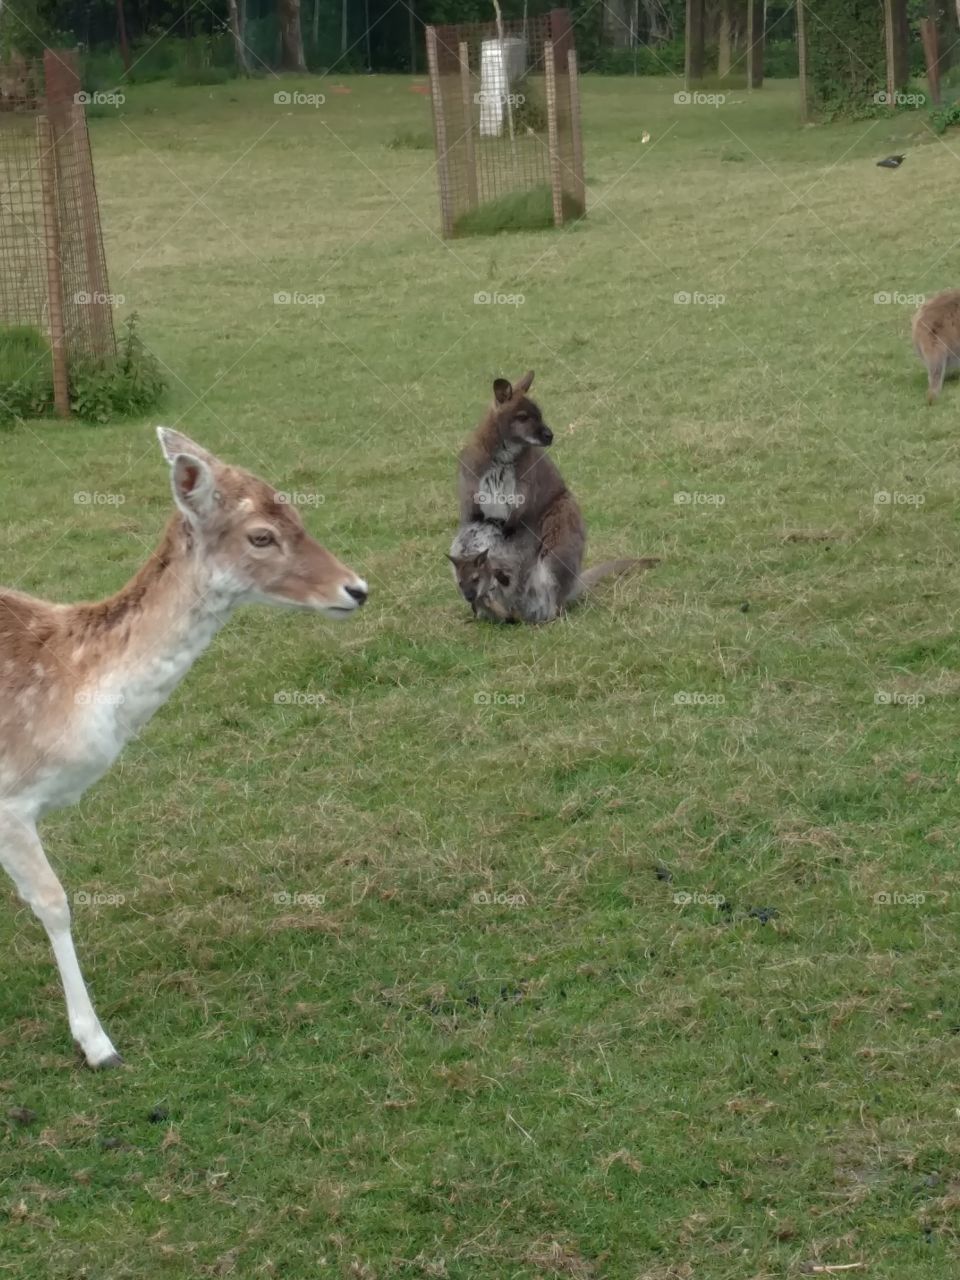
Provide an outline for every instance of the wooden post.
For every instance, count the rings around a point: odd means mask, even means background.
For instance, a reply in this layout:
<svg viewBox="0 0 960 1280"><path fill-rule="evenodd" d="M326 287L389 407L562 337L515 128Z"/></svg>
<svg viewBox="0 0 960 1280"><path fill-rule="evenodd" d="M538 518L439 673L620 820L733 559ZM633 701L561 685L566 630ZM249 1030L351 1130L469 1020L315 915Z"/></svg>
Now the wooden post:
<svg viewBox="0 0 960 1280"><path fill-rule="evenodd" d="M463 136L466 167L466 176L467 196L470 209L475 209L478 204L478 193L475 150L473 131L473 98L469 62L469 43L462 40L459 44L459 55L462 97L464 116L464 132Z"/></svg>
<svg viewBox="0 0 960 1280"><path fill-rule="evenodd" d="M940 84L940 67L937 26L933 19L927 17L920 20L920 30L924 51L930 97L934 105L940 105L942 100Z"/></svg>
<svg viewBox="0 0 960 1280"><path fill-rule="evenodd" d="M800 114L802 123L809 123L809 106L806 58L807 51L805 29L805 0L796 0L796 33L798 53L798 69L800 96Z"/></svg>
<svg viewBox="0 0 960 1280"><path fill-rule="evenodd" d="M685 86L688 90L703 79L704 70L705 22L704 0L686 0L685 51Z"/></svg>
<svg viewBox="0 0 960 1280"><path fill-rule="evenodd" d="M563 226L563 193L560 162L556 88L556 70L553 42L548 40L544 45L545 88L548 123L548 148L551 182L554 222L557 227Z"/></svg>
<svg viewBox="0 0 960 1280"><path fill-rule="evenodd" d="M55 411L60 418L70 417L69 386L65 333L62 268L60 256L56 154L52 131L48 120L44 117L37 117L38 160L41 178L44 232L46 256L49 323L52 355Z"/></svg>
<svg viewBox="0 0 960 1280"><path fill-rule="evenodd" d="M577 55L575 49L571 48L568 52L569 91L570 97L570 121L572 136L572 157L574 176L575 197L582 217L586 211L585 182L583 160L583 150Z"/></svg>
<svg viewBox="0 0 960 1280"><path fill-rule="evenodd" d="M746 58L748 91L762 87L764 76L765 31L764 26L764 0L747 0L747 31L746 35L747 45Z"/></svg>
<svg viewBox="0 0 960 1280"><path fill-rule="evenodd" d="M453 234L453 206L447 146L446 124L444 115L439 68L436 31L432 25L426 28L426 45L434 125L441 210L441 224L443 237L450 238Z"/></svg>

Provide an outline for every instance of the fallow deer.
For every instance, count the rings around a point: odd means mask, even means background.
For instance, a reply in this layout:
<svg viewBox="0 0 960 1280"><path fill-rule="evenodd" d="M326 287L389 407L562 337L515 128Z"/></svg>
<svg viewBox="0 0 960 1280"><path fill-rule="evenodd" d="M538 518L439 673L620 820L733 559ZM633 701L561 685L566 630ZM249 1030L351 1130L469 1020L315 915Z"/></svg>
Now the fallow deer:
<svg viewBox="0 0 960 1280"><path fill-rule="evenodd" d="M353 613L367 599L367 584L308 534L297 511L259 477L224 463L174 429L158 427L159 441L170 468L175 509L156 551L125 588L99 603L54 604L10 590L0 590L0 862L47 931L62 980L71 1032L90 1067L106 1067L121 1061L92 1006L74 949L67 897L43 850L35 824L47 811L72 803L110 767L124 745L159 709L238 604L261 603L302 608L340 619Z"/></svg>

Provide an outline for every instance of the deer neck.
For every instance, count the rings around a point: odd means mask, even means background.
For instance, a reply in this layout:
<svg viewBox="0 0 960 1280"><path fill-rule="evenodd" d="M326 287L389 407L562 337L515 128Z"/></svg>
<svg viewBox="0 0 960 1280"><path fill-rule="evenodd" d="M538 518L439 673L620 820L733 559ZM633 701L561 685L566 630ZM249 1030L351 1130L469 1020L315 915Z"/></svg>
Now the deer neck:
<svg viewBox="0 0 960 1280"><path fill-rule="evenodd" d="M90 700L116 706L117 727L125 740L134 733L170 695L227 620L240 597L239 587L214 571L204 559L195 537L179 514L172 518L158 547L136 576L117 595L97 604L77 606L69 629L85 656L82 684Z"/></svg>

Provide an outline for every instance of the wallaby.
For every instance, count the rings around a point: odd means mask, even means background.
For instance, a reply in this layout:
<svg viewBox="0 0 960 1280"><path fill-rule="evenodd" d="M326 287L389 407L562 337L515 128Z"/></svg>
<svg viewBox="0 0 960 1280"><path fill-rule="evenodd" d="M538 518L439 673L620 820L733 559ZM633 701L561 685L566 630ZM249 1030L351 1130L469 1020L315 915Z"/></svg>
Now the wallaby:
<svg viewBox="0 0 960 1280"><path fill-rule="evenodd" d="M535 375L530 370L514 386L501 377L493 383L494 402L460 456L459 479L461 524L449 554L461 592L473 607L476 602L476 579L483 564L476 565L476 557L486 551L502 562L510 540L524 534L518 546L509 552L509 560L530 564L526 577L531 588L526 620L545 622L555 618L579 576L586 537L582 516L558 469L542 450L554 440L538 406L526 396Z"/></svg>
<svg viewBox="0 0 960 1280"><path fill-rule="evenodd" d="M474 594L474 611L479 616L502 622L521 622L536 623L551 619L543 616L551 602L542 601L543 578L537 561L518 562L516 558L483 551L464 570L470 577ZM558 602L557 611L581 599L586 592L608 577L651 568L660 563L658 557L613 559L588 569L578 575L568 595Z"/></svg>
<svg viewBox="0 0 960 1280"><path fill-rule="evenodd" d="M514 385L500 377L493 382L494 401L461 453L459 461L459 492L461 525L480 520L498 523L507 534L522 525L536 527L544 511L566 489L560 473L542 450L553 442L553 432L544 421L539 406L527 396L535 374L530 370Z"/></svg>
<svg viewBox="0 0 960 1280"><path fill-rule="evenodd" d="M915 350L926 367L928 378L927 404L933 405L939 396L947 373L960 367L960 289L952 289L941 292L925 302L915 314L912 323L912 333Z"/></svg>

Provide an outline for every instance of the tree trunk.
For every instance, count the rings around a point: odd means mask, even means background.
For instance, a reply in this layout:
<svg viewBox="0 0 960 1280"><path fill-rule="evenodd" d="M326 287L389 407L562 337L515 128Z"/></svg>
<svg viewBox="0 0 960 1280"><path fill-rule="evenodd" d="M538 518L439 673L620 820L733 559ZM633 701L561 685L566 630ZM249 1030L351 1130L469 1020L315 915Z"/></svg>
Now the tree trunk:
<svg viewBox="0 0 960 1280"><path fill-rule="evenodd" d="M348 0L342 0L341 21L341 56L345 56L348 50Z"/></svg>
<svg viewBox="0 0 960 1280"><path fill-rule="evenodd" d="M126 72L129 72L131 67L131 60L129 46L127 37L124 10L123 7L123 0L116 0L116 4L119 40L122 58L124 66Z"/></svg>
<svg viewBox="0 0 960 1280"><path fill-rule="evenodd" d="M241 75L248 76L250 71L237 4L237 0L228 0L228 11L229 23L234 46L236 61Z"/></svg>
<svg viewBox="0 0 960 1280"><path fill-rule="evenodd" d="M718 39L718 78L723 79L729 76L732 63L733 39L731 5L730 0L723 0L720 11Z"/></svg>
<svg viewBox="0 0 960 1280"><path fill-rule="evenodd" d="M304 54L300 21L300 0L277 0L277 10L280 30L281 48L281 70L302 73L307 71Z"/></svg>

